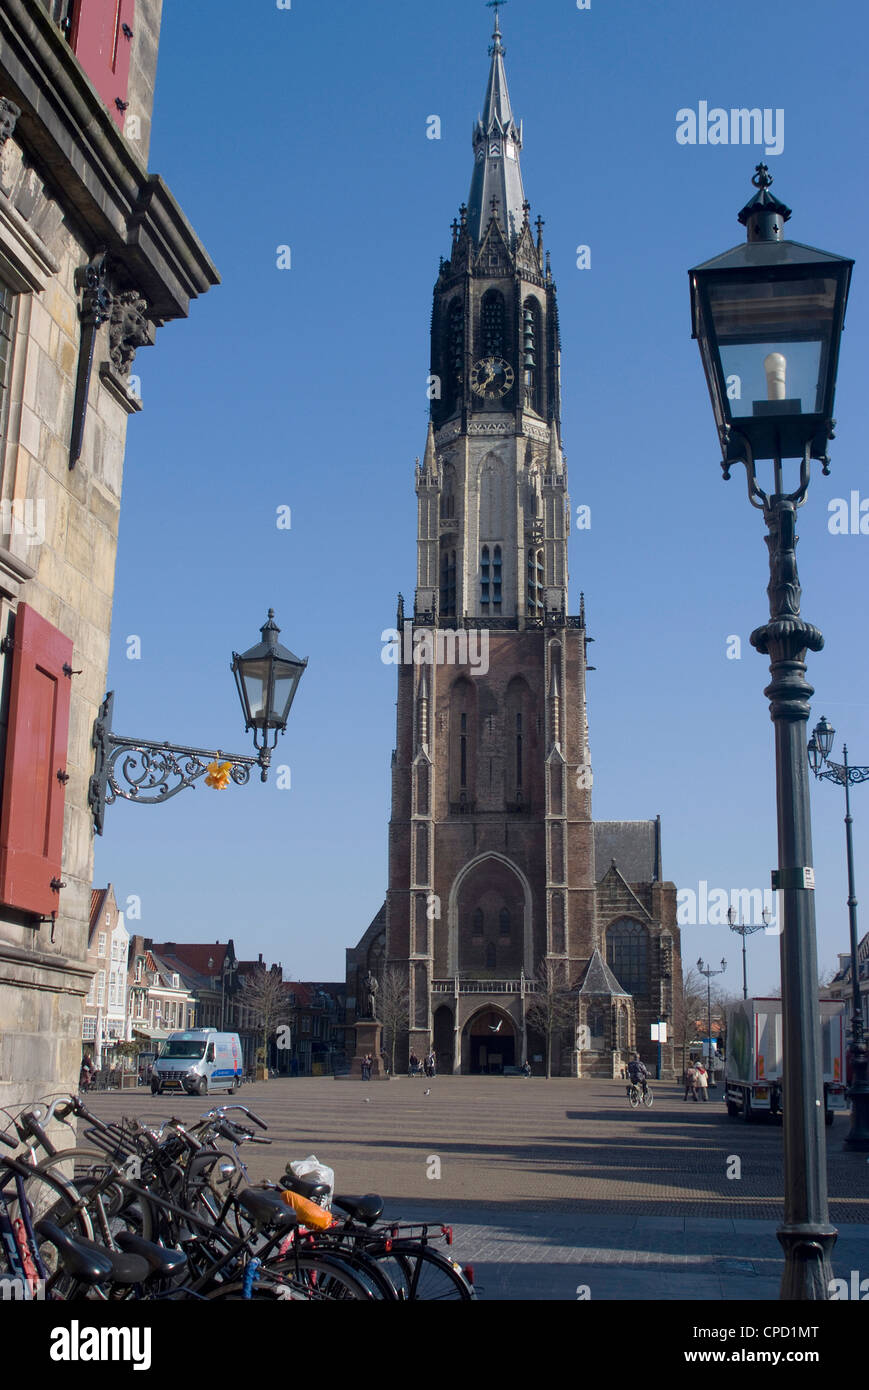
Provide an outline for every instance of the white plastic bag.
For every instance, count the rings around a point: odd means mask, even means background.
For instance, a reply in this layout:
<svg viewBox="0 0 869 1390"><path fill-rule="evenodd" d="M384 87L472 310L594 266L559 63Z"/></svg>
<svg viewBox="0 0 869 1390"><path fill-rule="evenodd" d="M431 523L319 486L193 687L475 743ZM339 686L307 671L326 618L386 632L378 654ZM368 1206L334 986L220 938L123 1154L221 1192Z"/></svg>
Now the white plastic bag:
<svg viewBox="0 0 869 1390"><path fill-rule="evenodd" d="M288 1164L288 1169L295 1177L302 1178L308 1181L321 1183L328 1186L328 1193L320 1203L326 1210L330 1210L334 1191L334 1171L329 1167L320 1163L315 1155L311 1155L304 1159L292 1161Z"/></svg>

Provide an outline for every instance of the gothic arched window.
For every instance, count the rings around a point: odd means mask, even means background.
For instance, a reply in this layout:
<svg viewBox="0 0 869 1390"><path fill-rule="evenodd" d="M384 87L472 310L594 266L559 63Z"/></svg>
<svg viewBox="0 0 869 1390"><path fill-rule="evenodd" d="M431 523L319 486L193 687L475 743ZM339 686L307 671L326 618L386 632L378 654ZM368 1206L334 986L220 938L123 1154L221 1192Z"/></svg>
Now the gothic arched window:
<svg viewBox="0 0 869 1390"><path fill-rule="evenodd" d="M499 936L503 938L509 938L511 927L510 911L505 907L499 912Z"/></svg>
<svg viewBox="0 0 869 1390"><path fill-rule="evenodd" d="M623 989L634 995L644 996L648 994L648 932L643 924L632 919L622 918L608 927L606 934L607 962Z"/></svg>
<svg viewBox="0 0 869 1390"><path fill-rule="evenodd" d="M490 290L483 297L481 308L481 356L486 357L494 356L502 358L505 354L505 335L504 331L505 319L504 299L498 290Z"/></svg>
<svg viewBox="0 0 869 1390"><path fill-rule="evenodd" d="M476 938L481 938L483 934L483 928L484 918L482 909L478 908L474 912L472 918L472 935Z"/></svg>

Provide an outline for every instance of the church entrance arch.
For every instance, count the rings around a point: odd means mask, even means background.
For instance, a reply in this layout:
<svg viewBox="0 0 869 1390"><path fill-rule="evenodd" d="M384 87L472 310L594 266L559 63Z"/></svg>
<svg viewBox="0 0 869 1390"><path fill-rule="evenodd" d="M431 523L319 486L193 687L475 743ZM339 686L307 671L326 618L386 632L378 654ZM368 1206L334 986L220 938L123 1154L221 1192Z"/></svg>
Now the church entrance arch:
<svg viewBox="0 0 869 1390"><path fill-rule="evenodd" d="M474 1074L502 1074L505 1068L517 1065L517 1043L514 1022L504 1010L492 1005L486 1005L470 1018L464 1028L462 1040L462 1071Z"/></svg>

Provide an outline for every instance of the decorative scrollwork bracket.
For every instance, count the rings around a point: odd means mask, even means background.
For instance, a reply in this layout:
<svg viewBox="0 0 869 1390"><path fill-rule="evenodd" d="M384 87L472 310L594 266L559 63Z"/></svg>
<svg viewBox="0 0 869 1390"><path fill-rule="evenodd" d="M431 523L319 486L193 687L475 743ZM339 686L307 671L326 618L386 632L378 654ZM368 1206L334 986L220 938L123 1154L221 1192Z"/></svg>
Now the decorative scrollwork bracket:
<svg viewBox="0 0 869 1390"><path fill-rule="evenodd" d="M88 798L96 834L103 834L105 807L120 798L152 805L166 801L208 773L209 765L217 760L230 764L229 776L236 785L247 784L252 767L259 765L265 777L268 760L262 751L258 757L228 754L220 750L207 750L121 736L112 732L113 692L108 692L94 726L93 743L96 753L94 773L90 780Z"/></svg>

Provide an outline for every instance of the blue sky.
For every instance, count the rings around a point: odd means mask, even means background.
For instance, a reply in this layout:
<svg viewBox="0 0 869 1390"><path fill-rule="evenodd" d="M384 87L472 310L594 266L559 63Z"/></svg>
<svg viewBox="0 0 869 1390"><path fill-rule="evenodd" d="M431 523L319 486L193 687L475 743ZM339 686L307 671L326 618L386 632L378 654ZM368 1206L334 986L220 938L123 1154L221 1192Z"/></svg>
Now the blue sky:
<svg viewBox="0 0 869 1390"><path fill-rule="evenodd" d="M158 939L234 939L239 953L278 959L294 978L333 978L385 896L395 672L381 662L381 631L393 624L398 590L411 598L415 580L414 458L424 452L431 291L472 172L471 128L484 99L492 15L479 0L362 0L329 8L319 0L294 0L288 11L267 0L210 3L165 5L151 154L219 268L223 281L136 358L145 410L129 424L109 677L119 732L249 752L228 660L254 642L272 605L286 645L311 660L275 761L292 767L292 790L258 782L218 794L199 786L159 808L109 807L95 875L142 902L134 928ZM851 761L869 763L869 656L865 639L869 535L830 534L833 499L869 498L866 256L867 18L858 0L841 0L834 21L807 0L734 0L725 7L670 0L665 4L511 0L501 15L513 112L524 121L523 177L533 216L542 215L558 289L563 351L563 433L573 506L591 507L591 527L571 537L571 612L585 591L592 646L588 694L596 819L663 817L664 874L681 888L766 888L776 859L773 730L763 692L769 669L747 638L766 618L767 555L761 515L750 507L741 475L723 483L712 414L690 325L687 270L745 238L736 218L763 150L756 146L677 143L677 111L700 106L777 111L781 153L767 157L778 193L792 208L791 237L857 260L842 350L831 478L816 472L799 525L803 615L825 632L826 650L809 658L814 722L824 712L848 742ZM828 783L812 786L820 963L848 949L842 792ZM685 926L683 959L730 960L724 987L741 988L740 941L723 926ZM778 984L778 938L757 934L748 947L755 993ZM869 788L854 791L857 892L868 894ZM427 139L428 116L441 117L441 140ZM278 507L291 507L292 529L277 529ZM292 269L277 269L278 247L290 246ZM130 635L141 638L141 660L126 658ZM579 245L590 247L590 269L576 268Z"/></svg>

